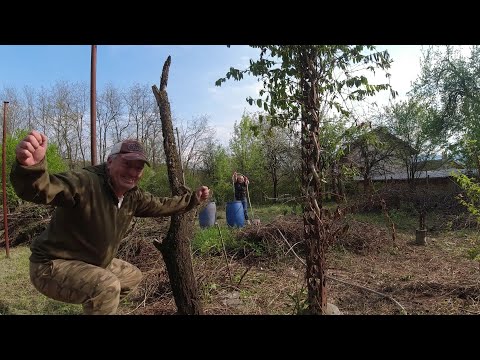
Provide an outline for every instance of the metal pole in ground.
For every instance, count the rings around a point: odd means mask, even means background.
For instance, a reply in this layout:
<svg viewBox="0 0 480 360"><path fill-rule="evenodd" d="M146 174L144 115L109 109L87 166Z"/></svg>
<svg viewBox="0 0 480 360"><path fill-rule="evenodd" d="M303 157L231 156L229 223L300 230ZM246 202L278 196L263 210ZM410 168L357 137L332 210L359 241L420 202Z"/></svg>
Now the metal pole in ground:
<svg viewBox="0 0 480 360"><path fill-rule="evenodd" d="M235 194L235 186L236 178L235 176L235 180L233 176L232 177L233 194L233 201L236 201ZM238 174L237 175L238 177Z"/></svg>
<svg viewBox="0 0 480 360"><path fill-rule="evenodd" d="M4 229L5 243L6 253L6 257L9 258L9 247L8 226L8 222L7 215L8 209L7 205L6 188L6 134L7 130L6 123L6 117L7 107L8 101L4 101L4 107L3 128L3 132L2 155L2 176L3 198L3 213Z"/></svg>
<svg viewBox="0 0 480 360"><path fill-rule="evenodd" d="M247 195L249 203L250 209L251 209L252 217L252 223L253 223L255 219L254 214L253 207L251 205L250 197L249 195L248 184L246 184L247 191Z"/></svg>

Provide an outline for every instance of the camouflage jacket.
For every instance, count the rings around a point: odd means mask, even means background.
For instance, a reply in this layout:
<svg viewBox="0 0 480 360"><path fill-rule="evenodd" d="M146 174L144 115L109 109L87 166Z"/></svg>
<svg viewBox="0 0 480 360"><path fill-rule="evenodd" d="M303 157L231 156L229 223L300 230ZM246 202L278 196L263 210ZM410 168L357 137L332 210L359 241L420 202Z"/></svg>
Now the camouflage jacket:
<svg viewBox="0 0 480 360"><path fill-rule="evenodd" d="M235 199L238 200L243 200L247 198L247 186L245 182L242 183L236 182L234 184L235 195Z"/></svg>
<svg viewBox="0 0 480 360"><path fill-rule="evenodd" d="M106 164L87 167L81 170L52 174L48 174L46 158L41 162L32 166L22 166L17 162L13 165L10 177L15 191L20 198L38 204L47 204L56 206L51 221L43 233L33 240L31 247L32 254L29 259L33 262L45 262L57 258L78 260L105 268L116 255L119 245L129 226L133 217L149 217L168 216L185 212L192 209L198 202L194 192L187 188L186 194L169 198L159 198L136 187L125 193L121 207L118 209L118 199L113 190L107 174Z"/></svg>

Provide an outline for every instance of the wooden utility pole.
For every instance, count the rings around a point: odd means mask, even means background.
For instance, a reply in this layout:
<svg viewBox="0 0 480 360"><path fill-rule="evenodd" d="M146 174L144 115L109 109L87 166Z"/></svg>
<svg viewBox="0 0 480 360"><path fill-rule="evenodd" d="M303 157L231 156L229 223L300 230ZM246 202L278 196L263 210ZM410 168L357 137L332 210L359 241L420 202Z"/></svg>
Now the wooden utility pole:
<svg viewBox="0 0 480 360"><path fill-rule="evenodd" d="M92 44L91 51L91 93L90 100L91 114L91 165L96 165L97 161L96 162L97 157L96 144L96 60L97 46Z"/></svg>

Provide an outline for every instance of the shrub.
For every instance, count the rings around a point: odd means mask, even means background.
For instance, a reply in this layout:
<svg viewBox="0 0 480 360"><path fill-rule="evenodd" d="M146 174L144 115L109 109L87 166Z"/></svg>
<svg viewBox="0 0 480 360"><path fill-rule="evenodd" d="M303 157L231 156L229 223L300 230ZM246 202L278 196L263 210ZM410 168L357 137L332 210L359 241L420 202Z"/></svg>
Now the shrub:
<svg viewBox="0 0 480 360"><path fill-rule="evenodd" d="M16 206L19 204L20 200L16 194L10 181L10 175L12 167L16 159L15 150L17 145L28 133L28 131L22 130L16 132L12 135L7 135L6 140L6 183L7 203L11 206ZM46 155L48 162L48 168L51 173L57 173L67 170L67 165L60 155L57 145L49 142ZM0 202L3 206L3 197L1 197Z"/></svg>

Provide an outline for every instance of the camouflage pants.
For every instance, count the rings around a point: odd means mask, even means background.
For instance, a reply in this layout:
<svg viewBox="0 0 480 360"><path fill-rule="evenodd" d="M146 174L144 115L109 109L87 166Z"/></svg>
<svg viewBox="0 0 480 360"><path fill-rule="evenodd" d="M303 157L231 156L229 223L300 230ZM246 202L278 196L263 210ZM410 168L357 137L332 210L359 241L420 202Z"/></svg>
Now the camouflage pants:
<svg viewBox="0 0 480 360"><path fill-rule="evenodd" d="M115 314L121 297L125 296L139 284L142 278L142 273L137 267L125 261L115 258L106 269L80 261L58 259L43 263L36 263L30 262L30 278L32 283L38 291L50 298L67 303L82 304L85 314Z"/></svg>

